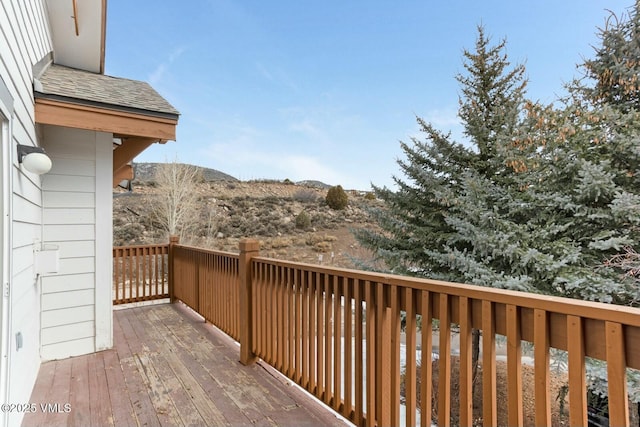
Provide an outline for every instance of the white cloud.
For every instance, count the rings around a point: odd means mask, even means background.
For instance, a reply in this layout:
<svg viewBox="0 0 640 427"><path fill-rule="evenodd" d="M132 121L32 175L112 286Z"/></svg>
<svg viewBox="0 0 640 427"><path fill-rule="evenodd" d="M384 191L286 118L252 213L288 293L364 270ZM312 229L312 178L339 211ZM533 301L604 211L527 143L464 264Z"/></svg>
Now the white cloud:
<svg viewBox="0 0 640 427"><path fill-rule="evenodd" d="M259 62L256 62L256 67L260 74L261 75L266 79L270 81L274 81L274 78L271 72L265 67L263 63Z"/></svg>
<svg viewBox="0 0 640 427"><path fill-rule="evenodd" d="M254 64L259 74L265 79L272 83L289 89L294 92L299 92L299 88L296 83L284 69L278 66L268 66L259 61Z"/></svg>
<svg viewBox="0 0 640 427"><path fill-rule="evenodd" d="M348 188L355 188L363 185L351 177L328 165L322 158L298 153L291 154L269 144L255 144L247 134L232 141L210 144L206 149L202 150L204 166L215 168L243 180L252 179L290 179L294 181L309 180L318 180L328 184L335 185L340 184Z"/></svg>
<svg viewBox="0 0 640 427"><path fill-rule="evenodd" d="M169 53L166 60L157 65L155 69L151 72L148 79L149 83L153 86L158 85L162 80L169 66L173 63L186 51L186 47L182 46L176 48Z"/></svg>
<svg viewBox="0 0 640 427"><path fill-rule="evenodd" d="M421 116L425 121L430 123L437 128L443 131L447 131L455 127L461 126L461 122L459 117L457 109L448 108L450 109L435 109L427 111L427 113Z"/></svg>
<svg viewBox="0 0 640 427"><path fill-rule="evenodd" d="M279 166L283 169L287 171L292 180L296 181L305 180L318 180L328 184L334 185L341 184L349 180L344 174L329 167L318 158L302 155L289 155L282 158Z"/></svg>
<svg viewBox="0 0 640 427"><path fill-rule="evenodd" d="M288 129L295 132L302 133L304 136L315 139L321 137L323 137L324 133L318 126L314 124L313 120L309 118L305 118L298 121L293 122L289 124Z"/></svg>
<svg viewBox="0 0 640 427"><path fill-rule="evenodd" d="M161 81L166 69L166 65L163 63L161 63L152 71L148 78L149 82L152 86L156 85Z"/></svg>
<svg viewBox="0 0 640 427"><path fill-rule="evenodd" d="M451 108L447 108L445 109L432 109L423 114L418 114L424 121L432 125L441 132L446 133L451 132L452 140L464 144L468 142L468 138L464 134L464 127L462 122L458 115L457 109ZM420 140L424 135L414 129L407 134Z"/></svg>

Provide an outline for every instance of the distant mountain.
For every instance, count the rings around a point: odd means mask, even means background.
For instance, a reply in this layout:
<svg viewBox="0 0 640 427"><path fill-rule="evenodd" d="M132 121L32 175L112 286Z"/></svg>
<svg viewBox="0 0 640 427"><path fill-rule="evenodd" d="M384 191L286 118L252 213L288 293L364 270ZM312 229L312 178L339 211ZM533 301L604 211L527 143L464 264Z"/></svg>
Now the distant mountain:
<svg viewBox="0 0 640 427"><path fill-rule="evenodd" d="M155 178L156 168L159 163L133 163L134 171L134 181L145 182L153 181ZM221 181L236 182L239 180L232 176L217 170L203 167L197 167L202 170L203 176L205 182L216 182Z"/></svg>
<svg viewBox="0 0 640 427"><path fill-rule="evenodd" d="M146 183L155 180L156 167L161 163L134 163L134 182ZM202 170L203 176L205 182L241 182L237 178L217 170L198 166L198 168ZM332 186L317 180L305 180L294 183L297 185L321 189L327 189Z"/></svg>
<svg viewBox="0 0 640 427"><path fill-rule="evenodd" d="M298 185L310 187L322 189L327 189L331 187L331 186L320 181L314 180L306 180L302 181L299 181L295 183Z"/></svg>

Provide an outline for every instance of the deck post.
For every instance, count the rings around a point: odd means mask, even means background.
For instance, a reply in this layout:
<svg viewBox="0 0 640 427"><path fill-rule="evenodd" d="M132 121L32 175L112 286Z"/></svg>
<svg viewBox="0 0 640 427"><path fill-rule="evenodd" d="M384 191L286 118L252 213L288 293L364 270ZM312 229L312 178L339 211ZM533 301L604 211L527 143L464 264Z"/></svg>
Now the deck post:
<svg viewBox="0 0 640 427"><path fill-rule="evenodd" d="M169 238L168 257L168 290L170 299L170 303L174 303L176 299L174 291L174 276L175 272L174 259L174 248L179 242L179 236L173 235Z"/></svg>
<svg viewBox="0 0 640 427"><path fill-rule="evenodd" d="M245 365L253 364L258 359L253 352L253 338L252 315L253 311L252 296L252 286L251 259L259 255L259 242L254 239L242 239L239 244L240 252L239 256L240 302L240 362Z"/></svg>

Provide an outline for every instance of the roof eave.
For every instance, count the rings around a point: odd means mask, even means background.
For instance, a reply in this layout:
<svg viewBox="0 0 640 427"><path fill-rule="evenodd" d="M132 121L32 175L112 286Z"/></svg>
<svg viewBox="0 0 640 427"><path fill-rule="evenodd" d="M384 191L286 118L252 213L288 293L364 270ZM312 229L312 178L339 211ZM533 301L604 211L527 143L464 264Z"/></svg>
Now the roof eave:
<svg viewBox="0 0 640 427"><path fill-rule="evenodd" d="M104 109L136 114L168 119L177 121L179 118L179 114L139 108L125 106L84 99L75 98L62 95L45 93L36 91L34 91L34 99L45 99L57 101L64 103L83 105L100 109Z"/></svg>
<svg viewBox="0 0 640 427"><path fill-rule="evenodd" d="M123 136L149 138L162 142L176 139L176 128L179 116L175 114L163 113L91 102L62 97L42 96L42 93L35 92L35 123L113 133L116 136Z"/></svg>

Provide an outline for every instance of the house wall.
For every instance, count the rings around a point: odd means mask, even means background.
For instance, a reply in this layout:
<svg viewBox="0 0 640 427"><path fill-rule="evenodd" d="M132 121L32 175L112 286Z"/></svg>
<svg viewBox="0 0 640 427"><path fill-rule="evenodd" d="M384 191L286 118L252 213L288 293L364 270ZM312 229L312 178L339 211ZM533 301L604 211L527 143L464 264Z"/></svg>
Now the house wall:
<svg viewBox="0 0 640 427"><path fill-rule="evenodd" d="M13 111L7 125L11 145L6 153L10 158L4 160L7 167L6 176L10 179L9 218L9 265L9 306L7 334L2 338L8 347L7 360L8 376L0 382L6 387L1 394L7 402L28 402L37 375L40 362L40 287L33 270L33 256L34 242L42 238L42 207L41 178L24 171L16 161L16 144L38 145L34 119L34 110L32 84L33 78L33 66L52 51L52 46L45 7L41 0L1 0L0 5L0 77L13 103ZM12 425L19 424L22 415L17 413L0 413L0 425L5 423ZM15 336L20 333L22 337L22 347L17 349Z"/></svg>
<svg viewBox="0 0 640 427"><path fill-rule="evenodd" d="M41 322L42 360L58 359L87 353L111 347L112 343L111 283L112 247L112 191L110 183L112 178L112 134L52 126L42 126L42 143L53 163L52 169L43 179L43 204L44 246L58 246L60 256L60 268L58 273L42 275L42 308Z"/></svg>

